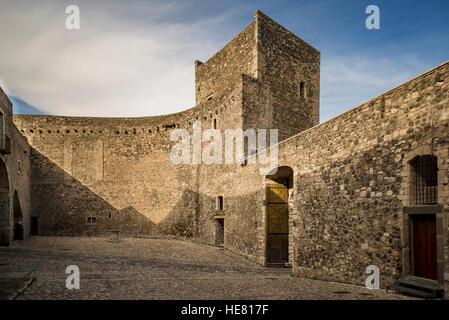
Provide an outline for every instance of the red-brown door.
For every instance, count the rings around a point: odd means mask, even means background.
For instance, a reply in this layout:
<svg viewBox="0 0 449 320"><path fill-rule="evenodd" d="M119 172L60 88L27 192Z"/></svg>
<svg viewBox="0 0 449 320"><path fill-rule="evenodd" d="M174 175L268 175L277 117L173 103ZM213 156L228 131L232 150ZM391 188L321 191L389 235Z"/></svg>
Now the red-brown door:
<svg viewBox="0 0 449 320"><path fill-rule="evenodd" d="M427 214L423 215L414 215L412 219L413 221L413 245L414 275L418 277L436 280L438 279L437 274L436 236L436 224L435 215L431 214Z"/></svg>

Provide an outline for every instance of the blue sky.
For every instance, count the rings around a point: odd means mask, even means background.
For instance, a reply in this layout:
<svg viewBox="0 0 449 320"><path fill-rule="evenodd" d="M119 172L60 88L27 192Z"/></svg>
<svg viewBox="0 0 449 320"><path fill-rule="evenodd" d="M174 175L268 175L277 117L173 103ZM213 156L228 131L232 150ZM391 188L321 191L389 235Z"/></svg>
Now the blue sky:
<svg viewBox="0 0 449 320"><path fill-rule="evenodd" d="M194 105L194 60L206 60L252 21L254 10L259 9L321 51L321 122L331 118L449 59L449 0L413 1L398 0L380 1L347 0L343 1L196 1L114 1L73 1L37 0L32 2L20 0L12 1L0 0L0 37L4 39L0 56L0 84L14 100L14 112L91 116L134 116L155 115L181 111ZM79 5L81 12L81 29L77 31L65 30L65 7L71 4ZM380 30L366 30L365 25L365 8L372 3L380 8Z"/></svg>

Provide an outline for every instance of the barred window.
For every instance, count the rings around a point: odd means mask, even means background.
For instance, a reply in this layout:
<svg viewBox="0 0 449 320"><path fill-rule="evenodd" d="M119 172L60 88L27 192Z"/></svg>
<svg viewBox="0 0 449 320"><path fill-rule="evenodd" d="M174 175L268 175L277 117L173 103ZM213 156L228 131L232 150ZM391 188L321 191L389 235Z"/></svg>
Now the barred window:
<svg viewBox="0 0 449 320"><path fill-rule="evenodd" d="M429 205L438 203L438 178L437 157L430 155L426 155L424 156L418 156L411 161L411 163L414 169L414 179L415 183L414 187L415 191L415 205Z"/></svg>

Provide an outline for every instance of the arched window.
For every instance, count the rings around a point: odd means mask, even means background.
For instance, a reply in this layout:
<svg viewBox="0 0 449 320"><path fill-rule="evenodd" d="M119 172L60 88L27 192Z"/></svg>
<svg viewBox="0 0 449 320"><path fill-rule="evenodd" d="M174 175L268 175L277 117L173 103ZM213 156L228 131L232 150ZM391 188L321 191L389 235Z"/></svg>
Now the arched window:
<svg viewBox="0 0 449 320"><path fill-rule="evenodd" d="M414 201L415 205L429 205L438 203L438 177L437 158L432 155L416 156L410 163L413 168L413 173L412 178L414 182Z"/></svg>
<svg viewBox="0 0 449 320"><path fill-rule="evenodd" d="M303 81L301 81L299 86L300 94L300 98L304 98L305 96L305 85Z"/></svg>

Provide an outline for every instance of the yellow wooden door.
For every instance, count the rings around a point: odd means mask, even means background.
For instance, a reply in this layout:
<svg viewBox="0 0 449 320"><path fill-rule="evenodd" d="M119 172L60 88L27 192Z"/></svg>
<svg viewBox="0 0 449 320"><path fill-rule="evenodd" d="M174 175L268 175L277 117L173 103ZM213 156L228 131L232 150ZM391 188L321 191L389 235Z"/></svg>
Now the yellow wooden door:
<svg viewBox="0 0 449 320"><path fill-rule="evenodd" d="M266 223L267 229L267 260L268 264L273 263L283 263L288 262L288 188L282 184L267 184L266 188L267 192L266 196L267 202L266 211L267 219Z"/></svg>

